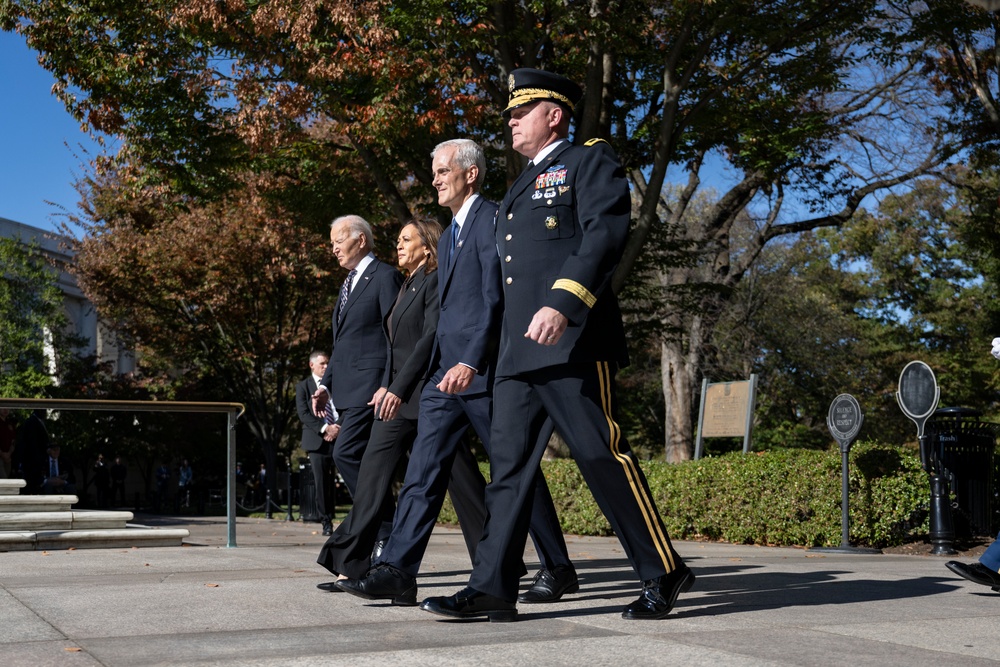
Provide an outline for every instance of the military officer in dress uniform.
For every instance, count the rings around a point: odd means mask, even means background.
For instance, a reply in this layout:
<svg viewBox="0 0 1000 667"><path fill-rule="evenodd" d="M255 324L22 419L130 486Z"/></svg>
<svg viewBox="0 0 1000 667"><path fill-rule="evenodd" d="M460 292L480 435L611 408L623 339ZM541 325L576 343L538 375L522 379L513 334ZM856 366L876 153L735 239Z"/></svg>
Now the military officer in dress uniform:
<svg viewBox="0 0 1000 667"><path fill-rule="evenodd" d="M532 161L510 188L499 208L495 234L501 262L505 307L502 324L491 434L491 483L487 488L488 519L468 586L452 596L429 598L420 605L425 611L456 618L488 617L492 621L515 621L520 560L528 532L530 473L538 468L544 447L535 437L548 414L569 446L584 477L643 584L641 596L622 611L625 619L660 619L670 613L680 592L688 591L696 578L673 548L654 503L645 478L616 421L614 377L617 369L628 363L623 321L610 281L623 253L632 208L625 173L608 143L597 139L575 147L568 140L570 117L583 92L575 83L561 76L534 69L513 70L509 80L510 100L503 113L512 131L513 148Z"/></svg>

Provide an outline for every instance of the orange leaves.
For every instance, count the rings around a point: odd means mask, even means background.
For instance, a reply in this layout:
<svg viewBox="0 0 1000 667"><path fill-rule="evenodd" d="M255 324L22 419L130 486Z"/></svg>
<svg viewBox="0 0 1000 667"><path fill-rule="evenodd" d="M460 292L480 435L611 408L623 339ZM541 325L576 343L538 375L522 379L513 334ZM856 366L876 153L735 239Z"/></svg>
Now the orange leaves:
<svg viewBox="0 0 1000 667"><path fill-rule="evenodd" d="M246 359L270 359L307 332L326 325L323 276L313 267L321 267L328 275L336 266L320 234L305 230L271 201L269 192L279 182L271 176L261 175L245 177L241 188L218 202L176 210L162 209L152 211L146 224L139 226L135 215L126 214L85 237L77 247L81 283L108 320L120 323L123 329L159 352L189 359L204 350L239 339ZM299 307L298 302L315 304L313 310Z"/></svg>

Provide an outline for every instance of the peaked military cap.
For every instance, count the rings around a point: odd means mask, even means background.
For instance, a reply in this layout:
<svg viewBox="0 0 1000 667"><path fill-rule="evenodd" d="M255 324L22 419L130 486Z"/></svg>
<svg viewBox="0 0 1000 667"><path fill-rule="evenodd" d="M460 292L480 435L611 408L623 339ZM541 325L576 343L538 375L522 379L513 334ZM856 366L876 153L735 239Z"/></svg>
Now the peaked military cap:
<svg viewBox="0 0 1000 667"><path fill-rule="evenodd" d="M582 96L583 92L580 86L569 79L557 74L527 67L511 71L508 80L508 85L510 96L509 103L502 113L503 117L508 117L513 109L528 104L543 100L549 100L563 105L572 112Z"/></svg>

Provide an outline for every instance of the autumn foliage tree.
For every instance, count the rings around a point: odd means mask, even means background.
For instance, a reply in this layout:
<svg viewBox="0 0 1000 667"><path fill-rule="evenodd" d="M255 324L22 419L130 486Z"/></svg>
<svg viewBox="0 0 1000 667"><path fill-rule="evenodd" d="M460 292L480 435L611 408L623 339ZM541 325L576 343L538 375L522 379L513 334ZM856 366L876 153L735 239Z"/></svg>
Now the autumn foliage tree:
<svg viewBox="0 0 1000 667"><path fill-rule="evenodd" d="M521 167L498 112L507 99L506 76L517 66L557 70L585 84L585 97L576 113L575 141L604 136L618 149L631 180L635 201L633 231L615 283L618 289L635 278L638 266L656 264L657 308L648 310L659 329L665 441L669 461L689 457L695 399L711 335L728 300L769 242L810 230L844 225L868 197L937 170L961 147L921 67L928 26L911 14L879 0L716 0L594 0L588 3L442 0L325 0L250 2L243 0L160 0L139 4L117 0L83 8L52 0L0 0L0 27L22 33L57 79L57 92L86 126L123 137L123 149L108 161L131 187L163 186L180 195L214 196L240 183L242 171L282 173L308 154L342 177L345 192L378 193L383 216L402 220L432 200L428 152L437 141L459 135L477 139L492 151L487 193L497 197ZM691 206L707 177L723 174L716 203L697 213ZM362 177L364 185L353 187L349 173ZM753 223L737 233L741 218Z"/></svg>
<svg viewBox="0 0 1000 667"><path fill-rule="evenodd" d="M262 447L271 470L295 415L293 386L306 372L306 361L311 349L329 347L329 315L336 290L329 287L335 264L323 235L306 229L268 198L267 178L249 179L223 198L201 206L150 199L141 202L121 195L112 182L91 182L89 219L79 221L86 233L77 244L77 276L82 286L106 320L144 352L171 363L177 373L189 374L193 380L205 378L221 389L215 398L245 403L250 431Z"/></svg>

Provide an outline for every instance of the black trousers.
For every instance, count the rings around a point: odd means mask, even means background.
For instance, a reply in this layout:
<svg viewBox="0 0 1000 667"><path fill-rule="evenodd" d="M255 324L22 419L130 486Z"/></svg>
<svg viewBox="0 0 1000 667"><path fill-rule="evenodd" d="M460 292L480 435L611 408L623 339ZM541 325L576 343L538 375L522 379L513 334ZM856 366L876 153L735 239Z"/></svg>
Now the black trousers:
<svg viewBox="0 0 1000 667"><path fill-rule="evenodd" d="M632 566L643 581L664 575L679 566L682 560L674 550L653 501L646 480L615 419L614 372L606 361L594 363L556 366L513 377L498 378L494 388L494 416L491 440L491 483L487 488L488 521L469 583L471 588L512 602L517 598L519 561L528 535L533 478L545 449L537 437L548 415L567 443L593 495L617 535Z"/></svg>
<svg viewBox="0 0 1000 667"><path fill-rule="evenodd" d="M329 445L320 450L307 452L314 481L316 506L321 523L330 521L334 508L334 503L332 497L332 489L327 487L327 482L332 466L332 457L329 453Z"/></svg>
<svg viewBox="0 0 1000 667"><path fill-rule="evenodd" d="M374 412L370 406L340 409L340 431L337 438L333 441L333 461L343 479L353 499L359 494L359 479L362 460L369 442L374 422ZM394 503L391 493L387 491L381 501L381 525L377 539L387 539L392 526Z"/></svg>
<svg viewBox="0 0 1000 667"><path fill-rule="evenodd" d="M452 395L441 392L435 385L442 379L440 371L425 385L420 402L419 431L407 469L390 538L380 560L416 577L438 515L443 504L446 484L449 474L462 458L471 456L462 438L471 425L480 437L492 462L490 431L492 396L486 393L470 395ZM532 501L529 505L531 534L544 569L570 563L566 546L547 485L536 462L534 473L531 477ZM518 576L524 573L523 546L517 557ZM459 519L468 540L469 528L459 514ZM458 496L453 490L452 497L456 510L460 509ZM481 522L476 528L481 531Z"/></svg>
<svg viewBox="0 0 1000 667"><path fill-rule="evenodd" d="M370 555L379 532L384 511L380 506L386 496L391 497L391 487L397 465L410 449L417 434L417 421L398 418L388 422L376 421L372 428L371 437L362 459L357 491L351 511L327 541L321 551L317 562L335 574L342 574L355 579L362 577L370 567ZM484 493L485 481L471 453L466 450L463 456L458 456L451 470L451 478L448 486L464 534L471 558L480 539L485 518Z"/></svg>

